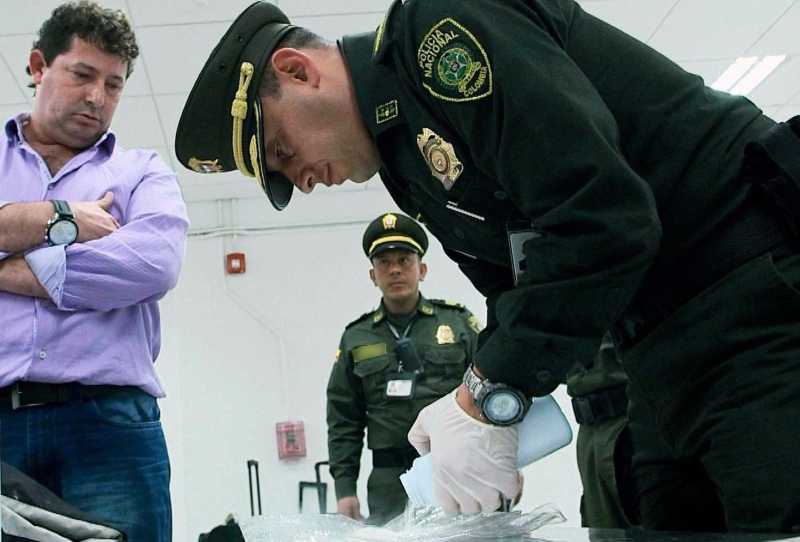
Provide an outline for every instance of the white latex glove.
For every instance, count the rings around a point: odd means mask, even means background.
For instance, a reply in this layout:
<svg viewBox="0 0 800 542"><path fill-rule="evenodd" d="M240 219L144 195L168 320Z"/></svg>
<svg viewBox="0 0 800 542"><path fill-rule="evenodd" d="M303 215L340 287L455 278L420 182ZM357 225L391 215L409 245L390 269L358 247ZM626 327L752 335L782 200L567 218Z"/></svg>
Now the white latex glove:
<svg viewBox="0 0 800 542"><path fill-rule="evenodd" d="M431 404L421 411L408 434L408 440L422 456L430 451L433 470L433 495L438 505L448 512L476 513L497 511L502 505L501 496L506 499L517 499L521 490L521 477L517 471L518 427L499 427L481 421L469 415L457 402L459 391L463 402L469 393L463 385ZM474 406L470 397L469 404Z"/></svg>

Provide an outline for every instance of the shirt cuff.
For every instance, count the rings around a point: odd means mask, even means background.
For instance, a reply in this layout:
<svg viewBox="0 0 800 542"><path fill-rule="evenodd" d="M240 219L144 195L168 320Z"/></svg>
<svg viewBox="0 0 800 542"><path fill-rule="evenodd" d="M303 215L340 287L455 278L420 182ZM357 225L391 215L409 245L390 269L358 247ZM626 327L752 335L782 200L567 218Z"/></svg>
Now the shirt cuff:
<svg viewBox="0 0 800 542"><path fill-rule="evenodd" d="M62 245L58 245L31 251L25 255L25 259L34 274L38 280L46 290L51 299L56 306L60 306L63 293L63 289L66 273L66 246Z"/></svg>
<svg viewBox="0 0 800 542"><path fill-rule="evenodd" d="M337 500L342 498L356 495L356 480L351 478L339 478L335 480L335 488L336 496Z"/></svg>
<svg viewBox="0 0 800 542"><path fill-rule="evenodd" d="M3 260L12 255L13 254L1 251L0 252L0 261ZM5 206L10 203L12 203L8 201L0 200L0 209L1 209Z"/></svg>

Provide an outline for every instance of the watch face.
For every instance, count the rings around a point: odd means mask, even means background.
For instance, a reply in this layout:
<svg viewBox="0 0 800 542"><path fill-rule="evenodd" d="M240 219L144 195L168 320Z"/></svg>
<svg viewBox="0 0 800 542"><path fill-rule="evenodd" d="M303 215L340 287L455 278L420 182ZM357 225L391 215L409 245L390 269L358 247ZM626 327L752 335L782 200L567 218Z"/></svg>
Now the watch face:
<svg viewBox="0 0 800 542"><path fill-rule="evenodd" d="M512 391L500 389L495 391L488 396L484 403L484 415L493 423L500 424L512 422L522 413L523 406L518 396Z"/></svg>
<svg viewBox="0 0 800 542"><path fill-rule="evenodd" d="M74 242L77 236L77 225L71 220L57 220L50 228L49 233L49 239L52 244L57 245L65 245Z"/></svg>

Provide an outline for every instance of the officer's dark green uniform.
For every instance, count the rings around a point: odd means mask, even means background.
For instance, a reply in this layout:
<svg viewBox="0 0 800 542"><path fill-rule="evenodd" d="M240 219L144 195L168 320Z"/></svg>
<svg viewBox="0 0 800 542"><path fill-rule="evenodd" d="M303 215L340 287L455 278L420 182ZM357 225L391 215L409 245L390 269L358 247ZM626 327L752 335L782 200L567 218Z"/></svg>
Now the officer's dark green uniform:
<svg viewBox="0 0 800 542"><path fill-rule="evenodd" d="M652 49L584 12L574 0L395 0L377 31L343 38L339 44L351 75L360 112L382 158L381 178L397 204L409 215L419 216L488 301L487 328L482 334L475 362L485 376L539 396L551 392L571 371L595 357L604 334L611 329L628 377L635 473L644 527L774 531L800 530L800 470L795 423L800 414L800 256L789 232L797 236L800 196L799 146L790 124L777 125L746 99L717 92ZM230 122L235 91L258 104L243 61L253 58L256 88L263 66L289 21L279 11L257 19L252 8L233 27L257 26L247 33L229 32L205 67L185 108L175 145L181 162L202 171L238 167L244 156L262 160L261 115L243 115L244 129ZM706 479L709 500L692 504L698 511L719 506L725 513L686 525L683 514L686 479ZM275 206L285 205L273 188L286 185L277 175L264 184ZM668 447L652 446L652 433ZM234 102L234 118L243 113Z"/></svg>
<svg viewBox="0 0 800 542"><path fill-rule="evenodd" d="M337 499L355 495L365 427L367 431L367 445L372 450L373 468L368 481L369 523L381 524L403 512L407 498L398 476L410 467L417 453L408 443L407 434L419 411L432 402L453 390L459 385L476 347L478 327L477 319L461 304L421 297L412 317L397 317L388 313L383 303L375 310L361 316L346 326L328 384L328 435L330 470L334 479ZM428 247L424 232L412 219L402 215L389 213L374 220L364 235L364 252L373 257L386 247L419 251L418 247ZM404 356L396 351L396 344L406 329L421 361L421 372L416 376L414 396L409 399L399 392L394 399L387 397L387 383L399 380L398 367ZM407 360L403 372L413 371Z"/></svg>
<svg viewBox="0 0 800 542"><path fill-rule="evenodd" d="M595 356L604 333L612 328L642 416L631 420L635 473L644 526L664 529L784 531L800 528L800 467L792 424L800 412L800 296L792 287L800 284L800 261L770 207L750 195L750 184L741 175L745 145L770 133L775 124L746 99L716 92L648 47L583 12L577 4L569 0L440 2L397 1L376 33L343 38L341 45L354 78L360 109L383 158L382 179L398 205L408 214L418 214L448 253L489 300L488 330L481 338L476 364L488 379L515 385L534 395L547 394L573 370ZM696 510L725 507L725 515L688 518L685 486L694 484L699 472L717 489L688 505ZM525 274L515 283L509 256L509 232L523 235ZM779 307L763 303L763 299L783 299ZM741 321L757 323L754 328L741 328ZM755 180L770 179L762 168ZM710 286L724 278L718 291Z"/></svg>

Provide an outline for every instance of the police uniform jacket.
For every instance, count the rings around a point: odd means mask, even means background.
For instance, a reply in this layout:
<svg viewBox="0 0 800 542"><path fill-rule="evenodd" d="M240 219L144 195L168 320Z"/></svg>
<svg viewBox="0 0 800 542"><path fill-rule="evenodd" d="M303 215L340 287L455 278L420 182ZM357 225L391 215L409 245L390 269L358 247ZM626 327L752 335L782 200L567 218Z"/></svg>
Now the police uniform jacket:
<svg viewBox="0 0 800 542"><path fill-rule="evenodd" d="M408 449L407 434L419 411L432 402L450 392L460 384L465 370L471 361L477 344L478 322L470 311L460 304L421 297L407 337L413 341L423 366L416 382L416 390L413 399L388 399L386 395L387 375L398 370L398 361L394 351L396 339L388 324L386 311L382 303L378 309L363 315L348 325L343 334L327 388L327 413L330 471L335 480L337 498L355 495L365 427L368 447L373 450ZM405 331L395 326L400 335Z"/></svg>
<svg viewBox="0 0 800 542"><path fill-rule="evenodd" d="M575 365L593 359L604 333L617 321L638 322L627 315L636 307L650 308L693 288L691 279L706 283L712 279L713 249L748 210L747 185L735 182L745 143L775 124L746 99L717 92L651 48L590 15L572 0L395 0L376 32L344 37L340 44L354 81L359 108L383 159L380 174L392 197L405 212L423 221L478 289L488 298L487 326L481 335L475 364L492 380L513 384L535 396L551 392ZM534 236L524 244L526 270L516 285L511 271L507 230L528 227Z"/></svg>

